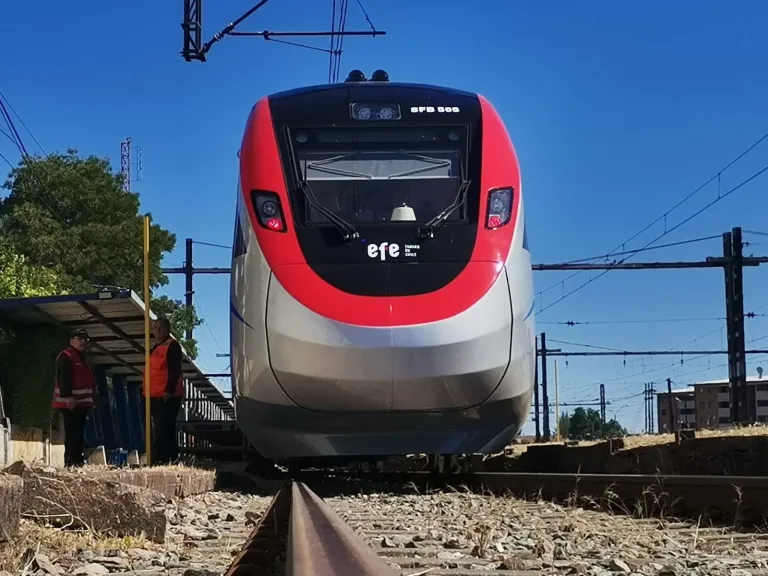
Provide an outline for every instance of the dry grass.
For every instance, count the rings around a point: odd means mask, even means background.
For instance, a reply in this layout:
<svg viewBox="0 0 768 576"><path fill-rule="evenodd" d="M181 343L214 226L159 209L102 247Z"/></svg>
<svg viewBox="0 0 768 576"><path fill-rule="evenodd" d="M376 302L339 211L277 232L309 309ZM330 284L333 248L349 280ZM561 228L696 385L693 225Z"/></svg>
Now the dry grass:
<svg viewBox="0 0 768 576"><path fill-rule="evenodd" d="M85 472L96 472L117 471L121 470L128 471L167 472L172 472L177 473L199 471L205 471L207 468L194 466L193 464L179 463L180 464L145 467L145 465L137 466L127 466L120 468L110 465L87 464L79 469Z"/></svg>
<svg viewBox="0 0 768 576"><path fill-rule="evenodd" d="M731 428L700 430L696 430L696 438L724 437L743 437L768 436L768 425L762 424L756 424L748 426ZM633 435L624 437L624 450L649 446L656 446L675 442L675 434L644 434L642 435ZM530 446L540 446L544 444L562 444L564 440L533 444L510 445L505 451L509 455L520 455L526 452ZM599 439L594 441L580 441L578 446L589 446L601 442Z"/></svg>
<svg viewBox="0 0 768 576"><path fill-rule="evenodd" d="M21 520L18 536L9 543L0 543L0 572L4 571L14 574L23 574L25 569L30 572L29 566L37 554L45 554L51 561L73 559L79 551L86 550L105 555L111 551L140 548L149 549L158 549L156 545L141 537L108 538L98 536L87 530L80 531L64 530L41 526L31 521Z"/></svg>

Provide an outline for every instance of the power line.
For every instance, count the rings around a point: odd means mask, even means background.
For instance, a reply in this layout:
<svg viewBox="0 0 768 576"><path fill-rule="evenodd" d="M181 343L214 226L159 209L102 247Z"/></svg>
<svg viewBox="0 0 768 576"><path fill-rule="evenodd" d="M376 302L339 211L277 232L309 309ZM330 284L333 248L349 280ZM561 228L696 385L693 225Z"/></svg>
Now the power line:
<svg viewBox="0 0 768 576"><path fill-rule="evenodd" d="M229 246L220 244L212 243L201 241L197 241L193 240L194 243L199 245L203 245L207 246L220 248L232 251L232 246Z"/></svg>
<svg viewBox="0 0 768 576"><path fill-rule="evenodd" d="M608 257L659 222L664 221L666 226L666 219L671 213L698 193L717 178L719 187L720 179L723 173L756 147L768 137L768 131L766 133L714 175L686 196L671 208L642 229L620 244L615 248L609 252ZM714 202L709 204L697 212L692 216L671 229L665 232L644 246L643 250L654 243L659 239L688 221L702 212L718 201L725 197L747 182L743 182L742 184L732 189L724 195L718 194L718 198ZM539 312L542 312L551 307L569 295L574 293L595 280L603 276L607 271L590 280L562 298ZM580 274L581 270L569 276L563 280L539 292L539 296L557 286L560 286L570 279ZM756 177L768 168L768 166L753 177Z"/></svg>
<svg viewBox="0 0 768 576"><path fill-rule="evenodd" d="M653 250L662 249L716 239L720 239L721 235L714 235L705 237L698 238L671 243L639 249L620 252L613 252L608 254L564 262L564 264L573 264L591 261L604 260L613 256L619 256L639 253ZM542 294L553 287L549 287L538 294ZM554 286L558 286L561 284L559 283Z"/></svg>
<svg viewBox="0 0 768 576"><path fill-rule="evenodd" d="M10 160L1 153L0 154L0 159L4 160L8 165L11 169L14 169L14 165L10 162Z"/></svg>
<svg viewBox="0 0 768 576"><path fill-rule="evenodd" d="M12 108L6 97L0 91L0 115L4 118L16 140L15 144L19 150L29 169L29 173L32 179L35 180L40 189L45 187L37 172L42 172L46 176L48 181L53 180L53 175L47 168L43 168L40 164L36 162L28 152L21 138L16 129L13 121L5 108L4 100L12 110ZM32 188L29 193L36 194L38 199L41 203L48 211L48 216L59 221L64 228L66 228L66 224L59 214L47 201L41 192ZM98 276L93 274L92 266L88 266L86 271L90 276L91 281L94 286L102 287L103 283L99 282ZM70 239L80 245L75 247L84 248L79 237L75 236ZM15 110L14 113L28 132L32 133L23 122ZM33 140L41 147L41 151L45 154L47 154L35 137L32 135ZM141 265L140 261L137 266Z"/></svg>
<svg viewBox="0 0 768 576"><path fill-rule="evenodd" d="M371 31L346 31L345 26L338 30L334 29L330 31L309 31L273 32L268 30L256 31L237 31L236 28L268 2L268 0L260 0L249 9L217 33L207 42L203 43L202 29L203 23L202 0L184 0L184 14L181 26L183 31L183 46L181 54L185 61L189 62L195 60L206 63L207 55L213 45L228 36L237 37L261 37L265 40L278 42L300 47L327 52L328 50L320 48L282 40L277 40L276 37L320 37L329 36L333 38L348 36L385 36L386 32L375 29L363 9L365 15L371 27ZM345 15L348 0L342 0ZM344 24L347 19L344 15Z"/></svg>
<svg viewBox="0 0 768 576"><path fill-rule="evenodd" d="M24 122L20 115L16 111L13 107L10 102L5 96L1 90L0 92L0 99L4 100L8 107L14 114L17 118L23 127L37 145L40 150L44 153L44 150L42 146L31 131Z"/></svg>
<svg viewBox="0 0 768 576"><path fill-rule="evenodd" d="M724 193L719 195L716 199L712 201L685 219L647 243L641 250L646 248L661 238L672 232L685 224L712 206L724 199L767 171L768 171L768 164ZM599 274L564 295L559 299L538 311L539 314L551 308L557 304L603 276L633 256L631 254L614 263Z"/></svg>
<svg viewBox="0 0 768 576"><path fill-rule="evenodd" d="M639 323L673 323L713 321L724 321L725 317L703 317L699 318L679 318L657 319L632 319L610 320L601 321L597 320L593 321L545 321L537 322L537 324L563 325L567 326L590 325L632 324ZM753 314L748 317L766 316L766 314Z"/></svg>

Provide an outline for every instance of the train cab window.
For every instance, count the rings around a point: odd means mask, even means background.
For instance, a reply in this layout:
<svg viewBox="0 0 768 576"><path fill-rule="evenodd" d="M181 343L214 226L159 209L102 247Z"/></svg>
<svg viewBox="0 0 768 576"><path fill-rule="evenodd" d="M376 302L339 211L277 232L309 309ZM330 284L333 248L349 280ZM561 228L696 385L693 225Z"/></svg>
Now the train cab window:
<svg viewBox="0 0 768 576"><path fill-rule="evenodd" d="M305 182L319 203L350 223L388 223L394 221L426 222L452 204L467 176L467 126L442 127L310 128L297 128L289 130L296 177ZM306 198L298 197L304 222L308 224L326 224L328 219L310 206ZM456 210L447 220L460 223L466 220L466 210Z"/></svg>

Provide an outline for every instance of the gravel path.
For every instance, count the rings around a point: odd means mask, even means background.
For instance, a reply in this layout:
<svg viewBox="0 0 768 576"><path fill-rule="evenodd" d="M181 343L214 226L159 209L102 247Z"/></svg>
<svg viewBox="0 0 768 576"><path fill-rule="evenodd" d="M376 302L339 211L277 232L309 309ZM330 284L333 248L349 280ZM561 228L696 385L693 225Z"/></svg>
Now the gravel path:
<svg viewBox="0 0 768 576"><path fill-rule="evenodd" d="M740 534L725 530L637 519L580 509L569 509L547 502L530 502L479 495L454 493L416 496L376 495L327 499L328 503L373 546L378 554L386 558L405 575L439 575L516 574L521 575L556 574L637 574L670 576L723 574L741 576L768 574L768 535Z"/></svg>
<svg viewBox="0 0 768 576"><path fill-rule="evenodd" d="M422 495L375 495L327 498L327 502L403 575L460 575L513 574L520 576L547 574L568 574L598 576L614 574L641 574L651 576L768 575L768 535L741 534L719 529L635 519L579 509L568 509L546 502L538 503L461 493ZM140 539L99 539L86 535L41 528L29 522L22 523L23 540L16 546L17 566L10 566L10 556L0 554L0 576L23 573L35 576L95 576L112 573L135 576L207 576L223 574L272 498L226 493L211 493L170 504L166 543L163 547Z"/></svg>

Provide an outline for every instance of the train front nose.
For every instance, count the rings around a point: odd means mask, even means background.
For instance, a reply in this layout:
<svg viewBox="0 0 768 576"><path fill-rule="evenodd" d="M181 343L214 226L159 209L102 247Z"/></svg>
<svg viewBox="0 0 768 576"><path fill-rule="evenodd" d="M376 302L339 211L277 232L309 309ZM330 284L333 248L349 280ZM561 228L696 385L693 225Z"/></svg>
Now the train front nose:
<svg viewBox="0 0 768 576"><path fill-rule="evenodd" d="M267 311L267 337L271 367L279 384L294 403L307 409L328 412L424 411L466 408L482 403L499 384L509 364L512 316L506 274L502 272L493 286L478 302L460 314L435 322L407 326L375 327L356 326L330 320L313 312L292 297L273 276L270 283ZM398 298L391 298L392 318L398 318Z"/></svg>

